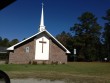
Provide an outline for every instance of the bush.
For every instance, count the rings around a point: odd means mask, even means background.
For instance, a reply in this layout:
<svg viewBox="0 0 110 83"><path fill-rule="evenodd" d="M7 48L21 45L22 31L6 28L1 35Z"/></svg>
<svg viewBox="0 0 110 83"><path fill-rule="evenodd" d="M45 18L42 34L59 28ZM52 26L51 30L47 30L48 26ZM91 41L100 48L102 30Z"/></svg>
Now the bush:
<svg viewBox="0 0 110 83"><path fill-rule="evenodd" d="M57 65L58 63L58 61L52 61L51 64L53 64Z"/></svg>
<svg viewBox="0 0 110 83"><path fill-rule="evenodd" d="M37 65L38 64L37 61L33 61L33 63L31 64Z"/></svg>

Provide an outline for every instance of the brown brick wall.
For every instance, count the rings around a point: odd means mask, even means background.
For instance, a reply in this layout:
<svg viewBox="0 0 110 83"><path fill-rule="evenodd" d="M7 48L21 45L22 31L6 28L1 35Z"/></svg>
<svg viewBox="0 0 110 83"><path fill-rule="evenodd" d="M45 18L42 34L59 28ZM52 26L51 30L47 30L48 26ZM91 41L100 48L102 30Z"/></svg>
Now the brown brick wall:
<svg viewBox="0 0 110 83"><path fill-rule="evenodd" d="M9 59L9 63L18 64L25 64L29 63L29 62L34 60L35 56L35 41L34 43L35 39L32 39L28 41L23 44L18 46L18 47L15 48L13 52L10 52ZM29 53L27 52L26 51L26 47L29 47Z"/></svg>
<svg viewBox="0 0 110 83"><path fill-rule="evenodd" d="M40 63L44 63L49 64L47 63L51 64L52 62L55 63L53 62L63 63L67 63L67 56L64 50L57 45L50 39L49 46L50 46L49 49L50 49L49 54L49 61L44 61L38 60L40 61L36 60L35 59L35 43L36 39L34 38L30 40L26 42L25 42L22 44L16 47L13 52L10 52L9 59L9 63L18 64L27 64L31 61L32 62L37 62L39 64ZM26 49L24 48L29 47L29 53L26 53Z"/></svg>
<svg viewBox="0 0 110 83"><path fill-rule="evenodd" d="M67 56L64 50L63 51L60 47L50 40L50 62L54 62L63 63L67 63Z"/></svg>

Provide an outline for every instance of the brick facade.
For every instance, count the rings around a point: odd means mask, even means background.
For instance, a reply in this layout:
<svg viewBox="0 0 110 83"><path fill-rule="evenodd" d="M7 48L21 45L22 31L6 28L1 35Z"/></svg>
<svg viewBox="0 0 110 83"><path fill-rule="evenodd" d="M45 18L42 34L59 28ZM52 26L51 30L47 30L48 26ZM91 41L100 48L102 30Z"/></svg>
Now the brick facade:
<svg viewBox="0 0 110 83"><path fill-rule="evenodd" d="M57 63L67 63L67 56L65 51L60 47L52 41L50 39L50 62Z"/></svg>
<svg viewBox="0 0 110 83"><path fill-rule="evenodd" d="M14 50L14 51L9 53L9 63L18 64L28 64L29 62L34 60L35 56L35 39L32 39L26 42L21 45L17 46ZM29 52L26 52L26 47L29 47Z"/></svg>
<svg viewBox="0 0 110 83"><path fill-rule="evenodd" d="M9 53L9 63L16 64L27 64L31 62L36 62L37 64L42 63L50 64L53 63L67 63L67 56L65 50L64 50L57 44L50 39L49 42L49 51L50 49L49 54L49 60L47 61L35 60L35 47L36 43L35 45L36 39L37 38L33 38L27 41L22 44L18 45L20 46L15 47L14 51ZM27 46L29 50L29 52L27 51L26 50Z"/></svg>

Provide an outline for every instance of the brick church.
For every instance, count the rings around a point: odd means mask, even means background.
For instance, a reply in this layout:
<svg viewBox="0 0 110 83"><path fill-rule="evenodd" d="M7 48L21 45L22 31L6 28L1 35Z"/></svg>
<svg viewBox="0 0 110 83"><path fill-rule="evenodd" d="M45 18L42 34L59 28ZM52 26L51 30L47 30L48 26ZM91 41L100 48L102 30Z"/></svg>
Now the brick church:
<svg viewBox="0 0 110 83"><path fill-rule="evenodd" d="M50 64L55 62L60 63L67 63L67 55L70 54L69 50L65 47L54 37L46 30L44 23L44 19L43 4L42 6L41 19L40 23L39 32L32 36L12 46L8 48L7 49L9 53L9 63L12 64L10 63L15 64L27 64L31 62L31 63L35 62L41 64L39 63L43 63L45 62L46 64Z"/></svg>

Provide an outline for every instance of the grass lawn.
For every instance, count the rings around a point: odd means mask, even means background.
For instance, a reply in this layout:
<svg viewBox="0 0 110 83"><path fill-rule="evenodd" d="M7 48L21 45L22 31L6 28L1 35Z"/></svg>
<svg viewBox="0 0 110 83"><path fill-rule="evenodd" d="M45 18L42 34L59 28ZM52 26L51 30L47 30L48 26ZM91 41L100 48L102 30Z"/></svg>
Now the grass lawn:
<svg viewBox="0 0 110 83"><path fill-rule="evenodd" d="M10 77L11 78L39 78L55 80L56 79L63 79L67 81L67 83L75 82L76 83L110 83L110 63L106 63L90 62L72 62L74 63L70 63L63 65L32 65L26 64L28 65L22 65L8 64L0 65L0 70L2 70L6 72Z"/></svg>

